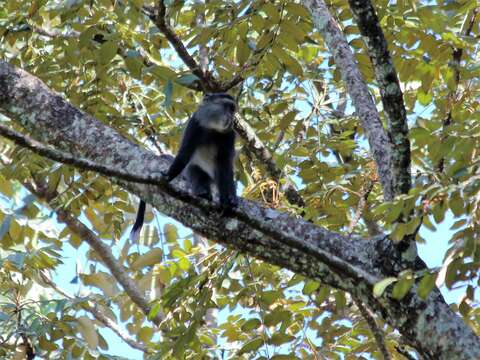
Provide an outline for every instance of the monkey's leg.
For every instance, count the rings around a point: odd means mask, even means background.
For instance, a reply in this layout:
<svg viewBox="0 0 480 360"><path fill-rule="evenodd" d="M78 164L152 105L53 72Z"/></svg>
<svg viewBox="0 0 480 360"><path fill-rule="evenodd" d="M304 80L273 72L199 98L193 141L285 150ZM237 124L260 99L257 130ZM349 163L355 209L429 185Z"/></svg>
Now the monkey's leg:
<svg viewBox="0 0 480 360"><path fill-rule="evenodd" d="M210 176L197 165L188 165L188 178L194 194L196 196L212 201L211 186L212 180Z"/></svg>
<svg viewBox="0 0 480 360"><path fill-rule="evenodd" d="M236 194L236 188L234 178L233 163L233 159L231 159L219 156L219 162L217 168L216 181L220 199L220 205L225 208L230 208L238 206L238 200Z"/></svg>

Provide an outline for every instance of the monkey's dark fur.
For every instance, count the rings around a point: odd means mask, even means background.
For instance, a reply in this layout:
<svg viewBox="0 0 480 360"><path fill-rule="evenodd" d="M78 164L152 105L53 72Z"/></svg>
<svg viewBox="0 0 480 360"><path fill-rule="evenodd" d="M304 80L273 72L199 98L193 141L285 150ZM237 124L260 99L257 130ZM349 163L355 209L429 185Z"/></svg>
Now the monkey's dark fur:
<svg viewBox="0 0 480 360"><path fill-rule="evenodd" d="M234 178L234 150L235 134L233 128L234 114L236 110L236 101L231 95L224 93L206 94L196 111L189 120L185 129L179 151L165 176L168 182L177 177L185 168L188 180L195 196L201 197L211 201L212 197L211 187L214 182L218 191L221 208L228 209L237 206L238 202ZM130 238L134 240L138 237L144 221L145 202L141 200L137 214L137 218L130 234Z"/></svg>

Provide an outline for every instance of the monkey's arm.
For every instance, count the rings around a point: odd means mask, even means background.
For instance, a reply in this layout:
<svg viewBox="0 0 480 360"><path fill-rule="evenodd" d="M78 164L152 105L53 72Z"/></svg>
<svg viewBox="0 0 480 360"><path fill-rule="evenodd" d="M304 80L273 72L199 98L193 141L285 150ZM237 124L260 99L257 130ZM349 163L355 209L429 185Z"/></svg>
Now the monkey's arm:
<svg viewBox="0 0 480 360"><path fill-rule="evenodd" d="M195 150L198 146L199 139L201 134L198 134L201 130L197 123L196 117L192 117L188 123L183 136L180 148L175 158L166 175L168 181L170 181L177 177L183 170L190 160Z"/></svg>
<svg viewBox="0 0 480 360"><path fill-rule="evenodd" d="M219 147L220 150L217 156L218 165L217 166L217 185L219 193L220 201L221 206L226 208L235 207L238 205L238 200L236 194L236 190L234 178L234 168L233 164L235 153L234 145L235 139L235 135L233 132L225 137Z"/></svg>

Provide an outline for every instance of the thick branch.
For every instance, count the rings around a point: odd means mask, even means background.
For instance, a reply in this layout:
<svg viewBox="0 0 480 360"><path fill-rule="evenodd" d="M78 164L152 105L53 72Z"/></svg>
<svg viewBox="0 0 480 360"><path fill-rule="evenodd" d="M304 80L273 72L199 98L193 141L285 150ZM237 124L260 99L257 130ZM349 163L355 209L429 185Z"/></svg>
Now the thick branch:
<svg viewBox="0 0 480 360"><path fill-rule="evenodd" d="M394 189L395 183L391 167L392 145L390 140L383 126L374 102L367 86L356 64L355 58L340 28L329 12L324 0L303 0L302 2L306 8L311 12L314 24L323 37L325 42L332 54L336 64L339 69L355 108L357 115L360 119L376 163L378 172L386 200L392 200L395 194Z"/></svg>
<svg viewBox="0 0 480 360"><path fill-rule="evenodd" d="M425 301L416 295L416 285L402 301L393 300L387 292L379 299L372 296L372 283L378 279L395 274L404 267L400 254L388 239L381 237L363 239L356 236L345 236L325 230L301 219L292 218L287 214L260 207L257 203L241 200L239 208L230 215L222 215L209 203L185 194L186 186L182 181L175 181L173 186L152 186L112 179L150 203L163 213L176 219L196 232L274 264L349 292L399 330L410 346L416 348L426 359L480 359L480 341L443 300L438 291L433 291ZM77 156L92 159L107 166L136 174L158 174L168 169L169 159L155 156L128 141L113 130L90 116L83 113L52 92L38 79L0 60L0 112L19 122L33 137ZM94 243L88 230L73 222L77 219L64 216L65 220L72 221L83 238Z"/></svg>
<svg viewBox="0 0 480 360"><path fill-rule="evenodd" d="M8 138L14 141L17 145L25 147L41 155L56 161L75 166L82 169L96 171L103 175L137 183L155 185L161 190L174 197L185 202L192 203L199 200L193 198L185 191L172 187L164 180L163 176L140 175L128 174L123 170L112 167L106 165L98 164L92 161L80 158L75 158L67 153L53 149L0 124L0 135ZM350 276L366 281L370 285L374 285L379 279L334 255L319 249L316 250L320 253L321 260L328 263L333 267L350 274ZM65 213L61 210L57 210L60 220L64 222L80 236L85 237L87 241L94 249L98 251L96 247L104 253L107 248L97 244L100 240L96 238L94 234L81 223L72 223L65 218L64 213L73 219L73 215ZM196 205L207 211L218 211L207 202L202 201ZM261 222L253 221L254 226L257 226L259 230L263 230L267 232L272 232L272 229L264 226ZM286 242L297 242L293 239L280 233L276 235L283 237ZM114 263L112 270L108 264L107 265L112 272L117 270ZM92 235L97 240L92 240ZM100 254L103 260L104 254ZM307 245L304 249L309 250ZM107 259L108 263L112 261ZM238 215L243 216L240 212Z"/></svg>
<svg viewBox="0 0 480 360"><path fill-rule="evenodd" d="M365 41L379 87L381 98L388 122L388 130L393 146L391 155L392 157L392 170L393 174L395 195L404 194L408 193L411 187L410 154L410 142L408 136L408 127L405 107L401 88L393 62L388 50L388 45L380 25L374 8L370 0L349 0L349 4L353 14L354 18Z"/></svg>

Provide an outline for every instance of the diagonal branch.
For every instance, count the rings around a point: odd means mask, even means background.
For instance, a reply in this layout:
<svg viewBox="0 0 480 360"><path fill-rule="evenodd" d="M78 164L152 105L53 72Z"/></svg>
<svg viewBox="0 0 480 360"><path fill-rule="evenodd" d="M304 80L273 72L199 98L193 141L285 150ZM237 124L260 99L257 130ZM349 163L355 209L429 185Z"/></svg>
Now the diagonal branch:
<svg viewBox="0 0 480 360"><path fill-rule="evenodd" d="M113 255L110 247L105 244L85 225L80 221L70 212L64 209L55 209L59 221L65 223L71 231L81 239L87 242L92 249L97 253L116 280L120 283L128 296L141 310L147 317L150 310L149 302L139 289L133 280L129 276L123 267L118 262ZM39 179L35 179L35 187L24 183L28 190L40 199L49 203L56 198L58 194L54 192L48 192L48 185L44 183ZM158 326L162 320L162 316L159 312L152 321ZM53 210L56 206L51 206Z"/></svg>
<svg viewBox="0 0 480 360"><path fill-rule="evenodd" d="M86 310L105 326L109 328L114 332L124 341L133 348L141 351L145 353L150 353L149 349L144 345L138 342L134 339L126 332L114 321L108 317L96 307L84 303L82 305L82 309ZM60 288L44 273L40 272L40 275L43 281L59 294L66 298L70 300L77 300L77 298L68 294L64 290Z"/></svg>
<svg viewBox="0 0 480 360"><path fill-rule="evenodd" d="M414 285L408 294L400 301L393 299L387 290L379 299L372 296L373 283L382 278L395 275L405 266L400 253L388 238L382 236L365 239L358 236L346 236L331 232L306 221L260 206L254 202L241 200L239 207L230 214L221 214L208 202L189 196L184 182L176 181L170 186L156 186L140 184L112 178L116 182L128 190L146 200L167 216L172 217L198 233L251 255L310 278L349 292L400 332L408 344L416 349L425 359L480 359L480 340L455 312L446 304L438 290L433 290L425 300L417 295L418 284ZM37 78L0 60L0 112L22 125L31 136L60 150L91 159L110 167L137 174L159 174L168 168L170 161L163 157L158 157L128 141L115 131L87 114L81 112L49 89ZM62 217L92 246L96 244L101 252L109 253L90 231L67 213Z"/></svg>
<svg viewBox="0 0 480 360"><path fill-rule="evenodd" d="M360 119L363 128L369 143L370 148L376 163L377 169L384 194L384 198L388 201L393 199L395 195L395 181L391 167L392 157L392 144L384 128L372 97L366 84L357 66L355 58L343 33L338 24L333 18L323 0L302 0L303 5L311 12L314 24L321 34L327 46L331 52L344 81L357 115Z"/></svg>
<svg viewBox="0 0 480 360"><path fill-rule="evenodd" d="M359 301L353 298L353 300L359 310L360 313L366 322L372 333L379 349L384 359L385 360L391 360L392 358L386 346L385 341L384 335L382 331L378 326L372 313Z"/></svg>
<svg viewBox="0 0 480 360"><path fill-rule="evenodd" d="M0 123L0 135L11 140L17 145L28 149L42 156L58 162L76 167L80 169L95 171L105 176L116 177L123 180L145 184L156 185L163 184L164 186L168 186L162 175L149 175L151 174L142 175L130 174L124 170L112 168L106 165L102 164L67 153L45 145L14 130Z"/></svg>
<svg viewBox="0 0 480 360"><path fill-rule="evenodd" d="M236 132L243 140L247 147L265 167L268 174L278 183L282 176L281 170L277 166L270 151L259 138L249 124L238 115L235 118L234 125ZM285 188L285 196L290 203L302 207L306 205L302 197L291 183Z"/></svg>
<svg viewBox="0 0 480 360"><path fill-rule="evenodd" d="M393 146L391 154L391 163L394 182L394 195L407 194L411 187L410 152L410 143L408 135L408 127L403 95L394 65L388 50L388 45L384 35L374 8L370 0L349 0L349 4L353 14L354 18L365 41L379 87L382 102L388 122L388 131Z"/></svg>
<svg viewBox="0 0 480 360"><path fill-rule="evenodd" d="M196 61L188 52L181 40L170 26L166 17L166 7L163 0L159 0L157 6L153 7L144 7L143 9L152 21L165 36L170 44L172 45L179 56L192 72L195 75L200 79L204 91L217 91L218 93L219 84L207 70L203 71L200 65Z"/></svg>
<svg viewBox="0 0 480 360"><path fill-rule="evenodd" d="M122 170L77 157L76 158L65 152L50 148L1 124L0 125L0 135L14 141L17 145L22 146L50 159L78 167L85 170L91 170L110 177L115 177L121 180L137 183L155 185L161 190L185 202L193 203L198 201L185 191L174 188L164 180L163 176L129 174ZM123 286L128 288L138 302L143 303L136 291L125 278L123 271L115 262L109 248L105 245L82 223L74 220L74 215L64 210L57 210L59 219L67 224L71 230L86 240L89 245L96 250L112 273ZM323 261L355 278L362 280L373 286L379 279L365 271L350 264L339 257L317 248L318 255ZM270 232L275 231L252 219L247 219L260 230ZM207 211L219 211L205 201L200 201L197 205ZM42 195L42 198L48 201L55 198L58 194L48 194L32 190L36 194ZM277 234L287 242L296 242L296 240L285 235ZM304 250L311 250L307 244ZM39 184L40 189L46 184ZM235 215L245 216L239 212Z"/></svg>

